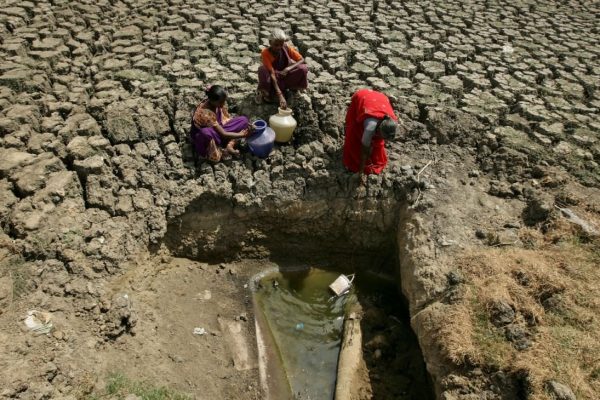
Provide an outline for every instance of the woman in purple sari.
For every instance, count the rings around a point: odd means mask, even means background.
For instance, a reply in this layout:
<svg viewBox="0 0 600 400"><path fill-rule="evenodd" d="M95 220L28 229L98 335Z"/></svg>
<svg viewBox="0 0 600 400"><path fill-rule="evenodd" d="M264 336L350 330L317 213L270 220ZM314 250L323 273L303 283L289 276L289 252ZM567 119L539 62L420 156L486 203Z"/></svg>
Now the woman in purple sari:
<svg viewBox="0 0 600 400"><path fill-rule="evenodd" d="M220 160L222 152L220 148L226 148L227 152L232 155L238 155L239 151L234 148L238 141L249 133L249 122L248 118L244 116L230 117L226 106L227 94L223 87L216 85L212 85L205 91L207 98L198 105L193 115L190 133L191 142L197 154L212 161L216 162Z"/></svg>
<svg viewBox="0 0 600 400"><path fill-rule="evenodd" d="M259 84L258 85L257 102L272 102L278 100L280 108L287 108L287 103L284 95L287 90L293 90L306 89L308 85L307 78L308 68L302 55L292 46L286 43L288 39L284 31L280 29L275 29L271 35L268 48L263 49L261 53L262 63L258 71Z"/></svg>

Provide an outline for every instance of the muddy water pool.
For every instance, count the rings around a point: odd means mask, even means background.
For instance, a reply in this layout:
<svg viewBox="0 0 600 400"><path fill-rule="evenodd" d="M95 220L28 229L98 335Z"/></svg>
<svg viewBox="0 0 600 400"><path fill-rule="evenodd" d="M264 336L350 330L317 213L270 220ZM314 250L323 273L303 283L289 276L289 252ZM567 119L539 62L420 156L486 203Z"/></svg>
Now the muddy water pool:
<svg viewBox="0 0 600 400"><path fill-rule="evenodd" d="M365 384L369 387L370 398L415 400L431 398L431 387L417 342L408 322L408 314L397 291L397 283L392 277L385 277L366 271L357 274L355 284L349 294L336 298L328 287L341 273L336 271L316 268L303 268L287 269L281 268L262 274L255 283L255 304L260 308L272 337L281 368L292 398L296 400L328 400L334 397L338 362L345 312L358 302L364 314L361 323L363 334L363 354L368 370Z"/></svg>
<svg viewBox="0 0 600 400"><path fill-rule="evenodd" d="M343 324L344 305L352 296L334 297L327 287L340 273L311 268L303 270L270 273L258 282L256 296L257 302L265 314L272 334L279 349L282 363L285 369L290 387L295 398L304 400L313 399L332 399L334 394L337 364Z"/></svg>

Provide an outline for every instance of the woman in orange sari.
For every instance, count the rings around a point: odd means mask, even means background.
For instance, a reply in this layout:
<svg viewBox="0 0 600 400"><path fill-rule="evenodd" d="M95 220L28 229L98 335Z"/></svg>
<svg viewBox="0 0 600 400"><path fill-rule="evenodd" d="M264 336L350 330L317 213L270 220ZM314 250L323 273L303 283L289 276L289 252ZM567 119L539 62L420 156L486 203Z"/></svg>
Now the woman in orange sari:
<svg viewBox="0 0 600 400"><path fill-rule="evenodd" d="M262 64L259 68L258 73L259 82L258 86L257 101L259 103L263 101L272 102L277 99L281 108L287 108L287 103L285 97L286 91L293 90L306 89L308 85L307 78L308 68L302 55L291 45L287 43L288 39L284 31L280 29L275 29L271 35L269 47L262 50L261 54Z"/></svg>
<svg viewBox="0 0 600 400"><path fill-rule="evenodd" d="M387 155L384 147L385 141L393 139L396 132L398 118L395 115L388 97L382 93L367 89L363 89L356 92L352 97L350 105L347 111L346 120L345 139L343 151L343 162L346 168L352 172L361 174L361 183L364 179L364 174L380 174L387 163Z"/></svg>

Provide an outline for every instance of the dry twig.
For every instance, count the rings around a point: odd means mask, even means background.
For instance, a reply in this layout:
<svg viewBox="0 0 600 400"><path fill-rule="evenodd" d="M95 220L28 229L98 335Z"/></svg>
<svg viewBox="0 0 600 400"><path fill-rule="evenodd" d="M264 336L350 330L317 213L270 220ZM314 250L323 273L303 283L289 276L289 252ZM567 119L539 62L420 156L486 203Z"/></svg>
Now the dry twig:
<svg viewBox="0 0 600 400"><path fill-rule="evenodd" d="M421 168L421 169L417 174L417 181L418 185L417 186L418 194L417 198L413 204L412 203L411 208L415 208L420 200L422 194L420 188L420 176L422 172L432 164L434 160L430 160L425 166Z"/></svg>

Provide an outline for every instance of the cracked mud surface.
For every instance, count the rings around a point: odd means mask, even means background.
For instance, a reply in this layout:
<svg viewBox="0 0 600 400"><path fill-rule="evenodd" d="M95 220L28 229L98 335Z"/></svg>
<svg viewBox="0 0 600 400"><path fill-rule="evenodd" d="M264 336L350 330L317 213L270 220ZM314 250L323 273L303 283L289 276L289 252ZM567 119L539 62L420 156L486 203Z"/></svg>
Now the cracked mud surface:
<svg viewBox="0 0 600 400"><path fill-rule="evenodd" d="M292 204L309 201L343 205L333 224L343 225L343 218L361 211L352 201L361 201L369 211L385 205L419 203L414 212L426 221L429 252L442 259L458 249L481 245L473 233L477 228L498 239L495 243L517 243L524 208L540 222L539 214L551 214L554 199L568 200L568 193L579 193L593 204L598 201L600 149L599 97L600 11L597 3L585 1L551 2L455 1L354 3L346 1L273 2L155 1L8 1L0 7L0 229L0 336L2 344L0 398L80 398L104 383L95 357L107 359L124 341L131 348L152 300L122 302L119 280L132 270L137 271L148 250L163 252L176 222L204 195L229 209L228 218L245 218L258 211L289 210ZM191 113L209 82L227 86L233 111L266 118L275 108L252 105L261 45L265 45L270 29L284 25L310 66L309 90L291 101L299 125L292 145L278 147L267 161L248 156L214 165L195 162L187 136ZM366 189L357 193L355 179L340 166L345 108L354 90L365 85L387 93L404 122L403 136L389 146L390 162L382 176L370 176ZM436 265L419 269L419 257L414 257L415 269L402 271L404 293L414 316L445 290L447 270ZM58 314L57 335L37 338L21 330L23 313L32 308L43 308ZM241 255L268 256L271 249L262 245L260 228L250 223L241 237ZM465 396L487 390L489 398L502 398L502 391L463 386L455 382L442 389ZM438 368L436 356L425 352L427 364L440 381L453 368ZM370 220L379 232L387 232L393 220L373 213ZM230 388L233 398L253 398L256 394L243 386ZM195 257L224 253L217 244L209 242ZM88 344L84 362L71 357L83 342ZM308 221L316 227L327 210L326 206ZM228 357L225 349L215 350L222 361ZM157 355L151 362L175 362ZM196 391L195 398L213 398ZM436 345L420 337L421 345ZM353 243L370 245L357 237ZM215 238L208 233L197 240ZM189 390L181 380L178 389ZM215 384L210 375L203 382Z"/></svg>

